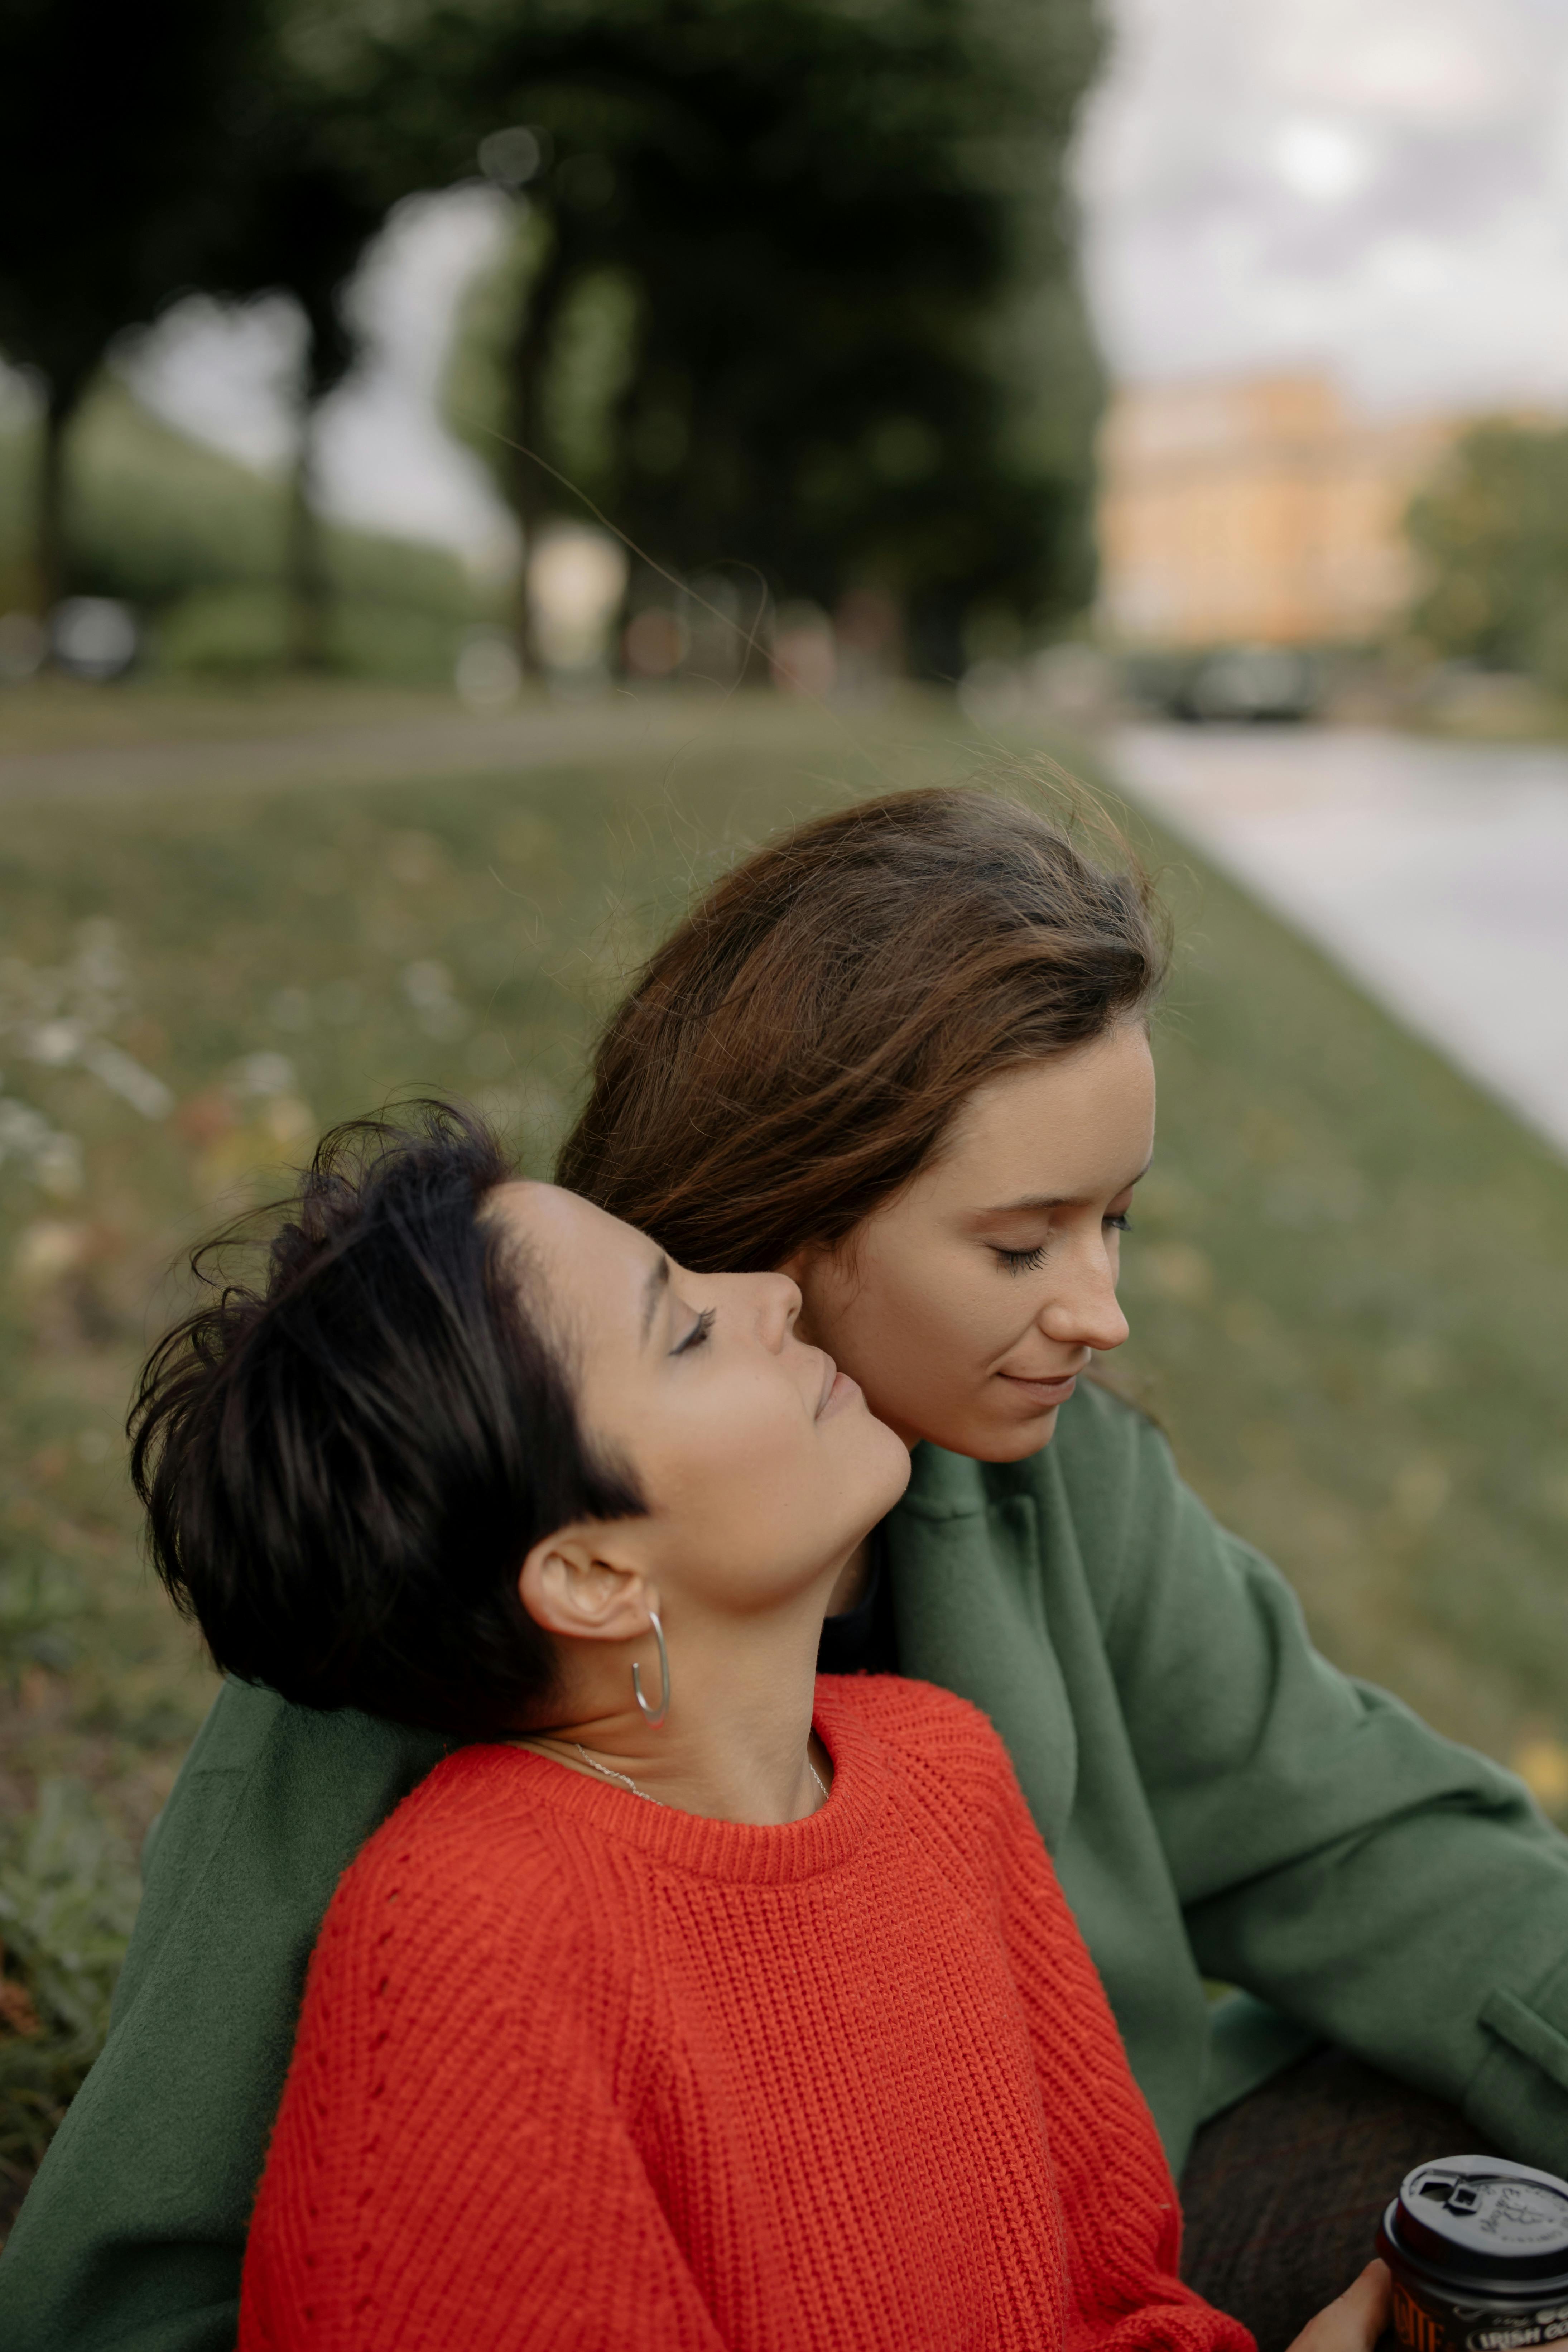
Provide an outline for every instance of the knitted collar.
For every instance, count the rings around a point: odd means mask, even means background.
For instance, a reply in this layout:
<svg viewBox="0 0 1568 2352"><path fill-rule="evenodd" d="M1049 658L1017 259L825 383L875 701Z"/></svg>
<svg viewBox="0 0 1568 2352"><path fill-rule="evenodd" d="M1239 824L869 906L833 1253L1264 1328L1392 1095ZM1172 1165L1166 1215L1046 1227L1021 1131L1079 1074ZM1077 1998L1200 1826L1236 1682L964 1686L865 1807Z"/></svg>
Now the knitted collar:
<svg viewBox="0 0 1568 2352"><path fill-rule="evenodd" d="M460 1752L474 1761L504 1759L529 1802L683 1872L742 1885L779 1885L812 1877L841 1866L858 1853L896 1785L880 1743L860 1722L852 1682L828 1677L818 1681L813 1725L835 1765L829 1800L817 1811L794 1823L754 1825L711 1820L646 1801L631 1791L528 1749L479 1746Z"/></svg>

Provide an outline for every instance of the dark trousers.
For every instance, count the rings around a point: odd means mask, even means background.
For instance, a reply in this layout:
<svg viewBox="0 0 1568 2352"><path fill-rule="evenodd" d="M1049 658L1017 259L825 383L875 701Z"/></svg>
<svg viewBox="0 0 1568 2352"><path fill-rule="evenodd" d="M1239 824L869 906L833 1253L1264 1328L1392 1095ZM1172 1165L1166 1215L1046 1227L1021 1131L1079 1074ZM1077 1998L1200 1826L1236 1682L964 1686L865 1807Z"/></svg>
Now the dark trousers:
<svg viewBox="0 0 1568 2352"><path fill-rule="evenodd" d="M1350 2284L1373 2254L1377 2221L1406 2173L1423 2160L1464 2152L1496 2153L1453 2107L1405 2087L1337 2049L1310 2054L1199 2131L1183 2178L1184 2276L1205 2298L1249 2327L1262 2352L1283 2352L1311 2317Z"/></svg>

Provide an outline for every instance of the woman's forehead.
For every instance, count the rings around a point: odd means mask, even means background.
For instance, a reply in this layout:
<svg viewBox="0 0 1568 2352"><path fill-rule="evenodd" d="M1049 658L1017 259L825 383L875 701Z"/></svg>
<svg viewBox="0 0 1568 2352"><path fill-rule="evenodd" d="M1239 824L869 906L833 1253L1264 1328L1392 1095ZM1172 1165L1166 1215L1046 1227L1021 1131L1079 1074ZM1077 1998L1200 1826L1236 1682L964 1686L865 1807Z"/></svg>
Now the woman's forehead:
<svg viewBox="0 0 1568 2352"><path fill-rule="evenodd" d="M1152 1131L1155 1083L1147 1038L1141 1027L1129 1024L1072 1054L1019 1066L976 1088L956 1120L931 1172L943 1190L979 1185L988 1200L1007 1198L1007 1188L1048 1192L1064 1197L1097 1186L1114 1171L1122 1183L1137 1174L1147 1160Z"/></svg>
<svg viewBox="0 0 1568 2352"><path fill-rule="evenodd" d="M650 1271L661 1262L660 1255L641 1234L580 1196L545 1181L520 1178L497 1189L489 1204L489 1211L526 1249L552 1295L572 1309L579 1328L636 1330Z"/></svg>

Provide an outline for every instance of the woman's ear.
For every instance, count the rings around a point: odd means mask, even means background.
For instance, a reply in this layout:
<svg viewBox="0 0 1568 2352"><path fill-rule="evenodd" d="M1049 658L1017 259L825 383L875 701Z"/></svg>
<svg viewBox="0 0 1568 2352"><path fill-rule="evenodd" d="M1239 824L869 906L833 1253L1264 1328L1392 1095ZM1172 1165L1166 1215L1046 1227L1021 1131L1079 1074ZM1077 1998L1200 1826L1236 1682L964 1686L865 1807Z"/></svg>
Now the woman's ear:
<svg viewBox="0 0 1568 2352"><path fill-rule="evenodd" d="M545 1632L562 1638L614 1641L632 1640L647 1631L649 1612L659 1605L657 1592L636 1564L605 1556L614 1549L608 1527L584 1526L558 1530L530 1549L519 1575L519 1593L524 1609Z"/></svg>

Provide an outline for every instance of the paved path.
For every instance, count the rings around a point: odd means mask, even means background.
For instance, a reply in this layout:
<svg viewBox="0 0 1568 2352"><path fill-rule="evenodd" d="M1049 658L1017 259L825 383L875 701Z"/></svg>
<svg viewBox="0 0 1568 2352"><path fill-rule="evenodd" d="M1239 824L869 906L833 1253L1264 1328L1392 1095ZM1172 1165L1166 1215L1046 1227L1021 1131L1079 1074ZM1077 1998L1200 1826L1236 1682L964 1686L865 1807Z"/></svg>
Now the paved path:
<svg viewBox="0 0 1568 2352"><path fill-rule="evenodd" d="M1568 1154L1568 751L1552 747L1458 745L1354 730L1248 730L1142 728L1120 730L1109 749L1129 793L1318 942L1384 1004Z"/></svg>
<svg viewBox="0 0 1568 2352"><path fill-rule="evenodd" d="M623 696L587 708L531 709L495 717L419 715L385 723L329 726L286 735L154 742L0 755L0 804L113 798L123 794L229 791L325 782L377 782L430 774L481 773L679 753L720 740L727 751L823 742L848 756L855 740L848 729L809 703L767 696Z"/></svg>

